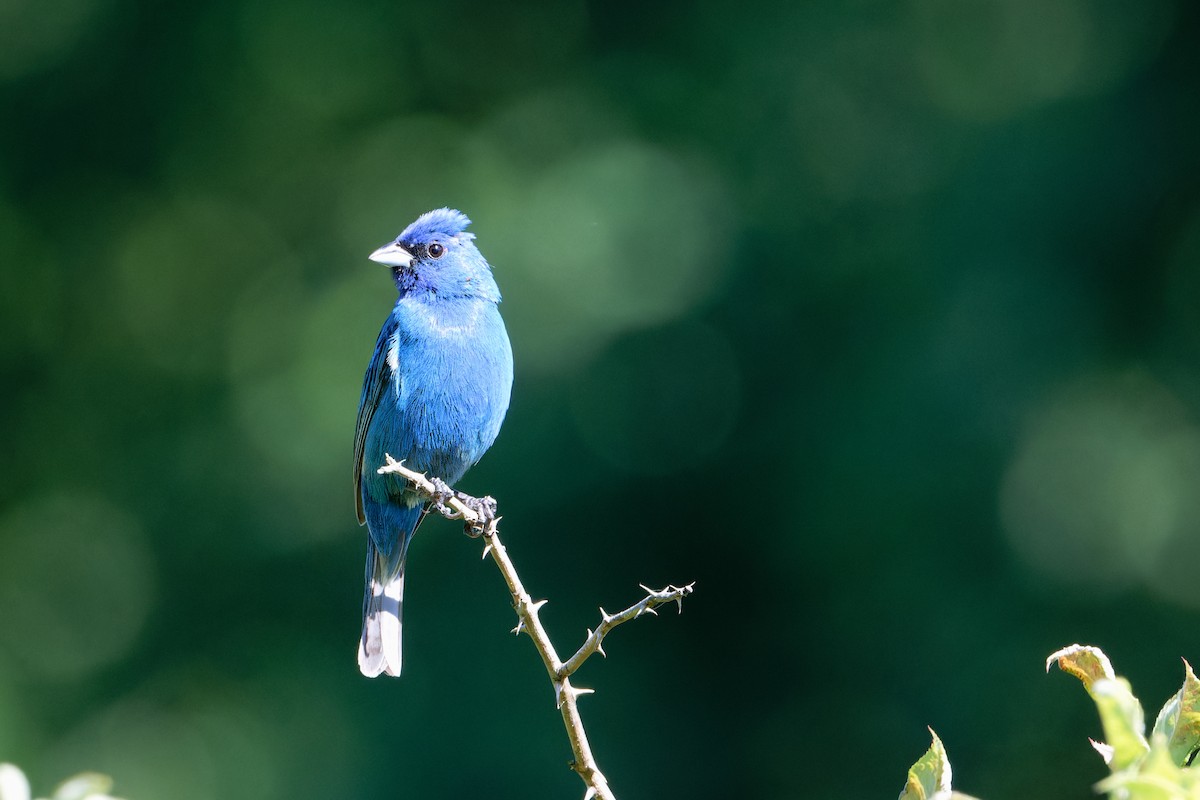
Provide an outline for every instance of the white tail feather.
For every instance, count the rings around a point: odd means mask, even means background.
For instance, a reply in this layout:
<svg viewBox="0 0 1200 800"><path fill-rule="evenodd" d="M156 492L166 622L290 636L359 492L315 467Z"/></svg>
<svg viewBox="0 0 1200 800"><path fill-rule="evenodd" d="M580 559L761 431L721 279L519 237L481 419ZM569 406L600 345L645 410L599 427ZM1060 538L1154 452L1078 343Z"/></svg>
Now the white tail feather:
<svg viewBox="0 0 1200 800"><path fill-rule="evenodd" d="M364 620L358 656L360 670L365 677L376 677L382 673L394 676L401 675L402 611L404 580L403 560L396 574L389 577L380 574L380 560L376 559L374 568L367 590L367 595L364 605Z"/></svg>

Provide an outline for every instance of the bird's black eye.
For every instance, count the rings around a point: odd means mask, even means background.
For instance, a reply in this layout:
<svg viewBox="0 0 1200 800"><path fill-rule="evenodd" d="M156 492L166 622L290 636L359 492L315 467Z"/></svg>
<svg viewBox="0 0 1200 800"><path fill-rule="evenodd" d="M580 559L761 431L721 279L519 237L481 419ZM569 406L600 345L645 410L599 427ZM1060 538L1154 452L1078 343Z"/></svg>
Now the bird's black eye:
<svg viewBox="0 0 1200 800"><path fill-rule="evenodd" d="M435 242L428 245L427 251L430 256L435 259L441 258L445 252L445 247L439 243Z"/></svg>

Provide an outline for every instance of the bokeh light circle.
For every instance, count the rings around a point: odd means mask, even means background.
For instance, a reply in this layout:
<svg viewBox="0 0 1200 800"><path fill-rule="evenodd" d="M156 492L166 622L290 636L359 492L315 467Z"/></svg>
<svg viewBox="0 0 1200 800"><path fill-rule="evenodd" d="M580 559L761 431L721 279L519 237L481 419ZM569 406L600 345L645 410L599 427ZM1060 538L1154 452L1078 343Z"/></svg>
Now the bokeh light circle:
<svg viewBox="0 0 1200 800"><path fill-rule="evenodd" d="M138 520L100 496L78 491L62 491L25 502L0 518L0 608L5 609L5 624L0 627L0 639L34 675L55 680L77 679L124 656L133 645L149 613L155 594L155 568Z"/></svg>
<svg viewBox="0 0 1200 800"><path fill-rule="evenodd" d="M728 239L730 219L719 183L705 168L635 141L620 141L582 152L548 169L522 204L522 213L507 237L523 244L519 255L506 264L506 280L511 292L538 306L538 326L555 330L554 337L527 328L526 318L513 319L513 326L522 337L522 357L536 369L579 359L621 330L667 322L695 308L718 287L728 270Z"/></svg>
<svg viewBox="0 0 1200 800"><path fill-rule="evenodd" d="M1179 537L1200 527L1200 506L1192 499L1200 482L1200 431L1186 416L1183 405L1167 389L1143 373L1090 379L1062 390L1032 417L1002 481L1000 504L1004 530L1016 552L1033 570L1057 582L1110 593L1143 582L1154 585L1164 554Z"/></svg>

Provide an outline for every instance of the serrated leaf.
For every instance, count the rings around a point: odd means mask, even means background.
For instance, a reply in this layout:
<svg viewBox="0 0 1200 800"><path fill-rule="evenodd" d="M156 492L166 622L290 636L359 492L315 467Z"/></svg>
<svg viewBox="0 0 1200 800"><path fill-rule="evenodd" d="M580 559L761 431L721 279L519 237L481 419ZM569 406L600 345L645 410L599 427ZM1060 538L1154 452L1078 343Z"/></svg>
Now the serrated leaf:
<svg viewBox="0 0 1200 800"><path fill-rule="evenodd" d="M1160 734L1164 737L1172 762L1179 766L1191 764L1200 746L1200 683L1188 662L1184 659L1185 673L1185 681L1179 692L1167 701L1158 714L1153 730L1154 734Z"/></svg>
<svg viewBox="0 0 1200 800"><path fill-rule="evenodd" d="M932 800L940 795L948 795L951 789L952 770L942 742L933 730L929 728L932 739L931 746L921 758L913 764L908 773L908 780L897 800Z"/></svg>
<svg viewBox="0 0 1200 800"><path fill-rule="evenodd" d="M906 784L897 800L978 800L974 797L951 790L952 770L944 746L934 731L930 727L932 742L928 751L910 768Z"/></svg>
<svg viewBox="0 0 1200 800"><path fill-rule="evenodd" d="M1091 688L1091 694L1097 706L1105 734L1106 744L1112 748L1112 759L1109 765L1115 772L1129 766L1145 755L1150 748L1144 736L1145 724L1144 714L1141 704L1133 694L1129 682L1123 678L1095 680Z"/></svg>
<svg viewBox="0 0 1200 800"><path fill-rule="evenodd" d="M1108 658L1099 647L1075 644L1059 650L1049 656L1046 663L1047 672L1053 663L1057 661L1060 669L1078 678L1090 693L1096 680L1111 679L1117 677Z"/></svg>
<svg viewBox="0 0 1200 800"><path fill-rule="evenodd" d="M1100 648L1076 644L1053 653L1046 661L1047 671L1056 661L1062 670L1077 677L1083 684L1097 705L1106 739L1105 743L1091 742L1114 772L1121 771L1145 755L1149 748L1145 738L1145 717L1141 704L1133 694L1128 681L1116 676L1110 661Z"/></svg>
<svg viewBox="0 0 1200 800"><path fill-rule="evenodd" d="M14 765L6 763L0 763L0 800L30 800L30 786L23 772Z"/></svg>

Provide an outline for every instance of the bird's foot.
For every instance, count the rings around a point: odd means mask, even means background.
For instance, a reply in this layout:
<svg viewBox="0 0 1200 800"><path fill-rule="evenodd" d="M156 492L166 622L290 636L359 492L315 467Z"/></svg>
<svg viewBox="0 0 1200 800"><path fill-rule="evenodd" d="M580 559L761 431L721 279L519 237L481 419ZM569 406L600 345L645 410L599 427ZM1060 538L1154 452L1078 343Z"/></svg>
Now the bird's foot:
<svg viewBox="0 0 1200 800"><path fill-rule="evenodd" d="M477 520L466 525L466 534L478 539L497 519L497 504L494 498L487 496L478 498L465 495L461 495L459 499L476 514Z"/></svg>
<svg viewBox="0 0 1200 800"><path fill-rule="evenodd" d="M456 490L440 478L432 477L427 478L432 487L429 497L432 508L447 519L462 519L465 515L450 505L452 501L458 501L460 508L465 507L473 512L475 518L465 522L465 533L473 538L478 538L498 519L496 501L490 496L477 498Z"/></svg>
<svg viewBox="0 0 1200 800"><path fill-rule="evenodd" d="M453 519L462 516L447 505L451 499L458 497L459 493L438 477L432 477L428 479L434 488L430 498L435 510L440 514L449 519Z"/></svg>

